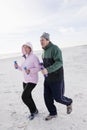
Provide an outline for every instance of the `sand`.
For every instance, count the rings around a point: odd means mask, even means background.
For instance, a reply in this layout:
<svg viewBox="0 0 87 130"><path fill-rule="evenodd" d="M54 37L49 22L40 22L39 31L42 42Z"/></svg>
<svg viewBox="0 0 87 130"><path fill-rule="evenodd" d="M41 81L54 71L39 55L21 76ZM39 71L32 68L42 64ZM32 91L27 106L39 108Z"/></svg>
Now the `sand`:
<svg viewBox="0 0 87 130"><path fill-rule="evenodd" d="M65 75L65 86L66 88L65 95L72 98L74 102L73 103L73 112L69 115L66 114L66 106L63 105L55 102L58 112L58 117L47 122L43 119L48 115L48 112L44 103L43 92L43 82L44 78L42 74L40 72L39 75L39 81L37 86L34 90L32 94L38 108L39 112L38 116L33 120L31 122L28 118L29 113L28 109L23 103L21 99L21 95L23 90L22 85L23 76L22 73L17 70L15 70L13 64L13 60L17 60L19 64L21 62L21 58L19 57L3 59L0 60L0 130L78 130L76 129L82 130L86 130L87 126L87 46L78 46L80 47L75 47L67 48L62 50L63 54L64 65ZM41 59L40 52L36 55Z"/></svg>

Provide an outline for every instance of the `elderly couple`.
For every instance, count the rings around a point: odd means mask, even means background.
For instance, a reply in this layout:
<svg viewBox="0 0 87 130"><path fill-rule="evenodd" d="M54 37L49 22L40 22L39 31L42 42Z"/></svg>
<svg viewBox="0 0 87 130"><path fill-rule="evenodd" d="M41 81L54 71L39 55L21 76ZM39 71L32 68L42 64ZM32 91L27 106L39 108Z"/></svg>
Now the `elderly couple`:
<svg viewBox="0 0 87 130"><path fill-rule="evenodd" d="M42 55L43 62L44 68L45 69L41 70L43 75L47 75L44 80L44 96L45 104L49 112L49 115L44 119L46 120L50 120L57 117L57 110L55 105L54 104L54 100L59 103L66 105L67 110L67 114L70 114L72 111L72 99L69 98L64 96L64 75L63 66L62 53L60 49L50 41L50 37L48 33L43 33L41 37L40 38L41 45L44 51ZM38 114L38 110L32 97L31 91L32 92L33 88L34 89L37 84L38 80L38 72L40 71L40 67L39 60L33 53L32 46L30 43L27 43L22 46L22 50L24 58L24 60L21 66L20 66L17 64L15 65L15 69L17 66L19 70L23 71L24 76L23 87L22 99L23 101L29 109L31 114L30 114L29 118L30 120L34 119L34 117ZM27 69L25 71L24 68L26 65Z"/></svg>

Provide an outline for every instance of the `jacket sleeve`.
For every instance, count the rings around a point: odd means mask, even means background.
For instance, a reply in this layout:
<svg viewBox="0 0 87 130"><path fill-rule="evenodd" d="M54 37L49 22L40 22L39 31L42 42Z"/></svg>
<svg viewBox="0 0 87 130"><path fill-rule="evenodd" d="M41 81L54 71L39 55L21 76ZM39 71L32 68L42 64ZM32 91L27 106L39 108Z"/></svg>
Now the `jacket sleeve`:
<svg viewBox="0 0 87 130"><path fill-rule="evenodd" d="M49 71L47 72L50 73L54 72L59 69L63 66L62 55L62 53L60 49L56 46L55 46L52 51L52 57L54 61L54 64L49 67L45 68Z"/></svg>
<svg viewBox="0 0 87 130"><path fill-rule="evenodd" d="M30 68L30 73L38 73L40 71L40 67L39 63L40 63L38 58L36 56L34 59L34 67L32 68Z"/></svg>

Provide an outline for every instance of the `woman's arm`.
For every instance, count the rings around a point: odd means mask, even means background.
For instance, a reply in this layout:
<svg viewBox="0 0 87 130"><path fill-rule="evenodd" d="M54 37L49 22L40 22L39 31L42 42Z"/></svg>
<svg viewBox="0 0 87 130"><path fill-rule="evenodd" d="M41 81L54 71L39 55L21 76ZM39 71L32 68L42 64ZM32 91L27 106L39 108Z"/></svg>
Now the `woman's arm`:
<svg viewBox="0 0 87 130"><path fill-rule="evenodd" d="M41 69L40 68L40 64L39 59L35 56L33 60L34 67L29 69L30 71L30 73L38 73Z"/></svg>
<svg viewBox="0 0 87 130"><path fill-rule="evenodd" d="M18 65L18 70L22 71L22 67Z"/></svg>

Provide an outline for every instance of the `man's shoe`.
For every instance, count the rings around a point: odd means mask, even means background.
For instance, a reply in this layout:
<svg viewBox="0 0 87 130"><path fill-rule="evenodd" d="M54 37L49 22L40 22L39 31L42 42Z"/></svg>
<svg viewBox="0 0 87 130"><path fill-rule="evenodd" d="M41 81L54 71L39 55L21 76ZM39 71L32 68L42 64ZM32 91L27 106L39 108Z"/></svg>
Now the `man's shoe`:
<svg viewBox="0 0 87 130"><path fill-rule="evenodd" d="M49 115L44 119L47 121L57 117L57 115Z"/></svg>
<svg viewBox="0 0 87 130"><path fill-rule="evenodd" d="M71 104L67 106L67 114L70 114L72 111L72 102Z"/></svg>

